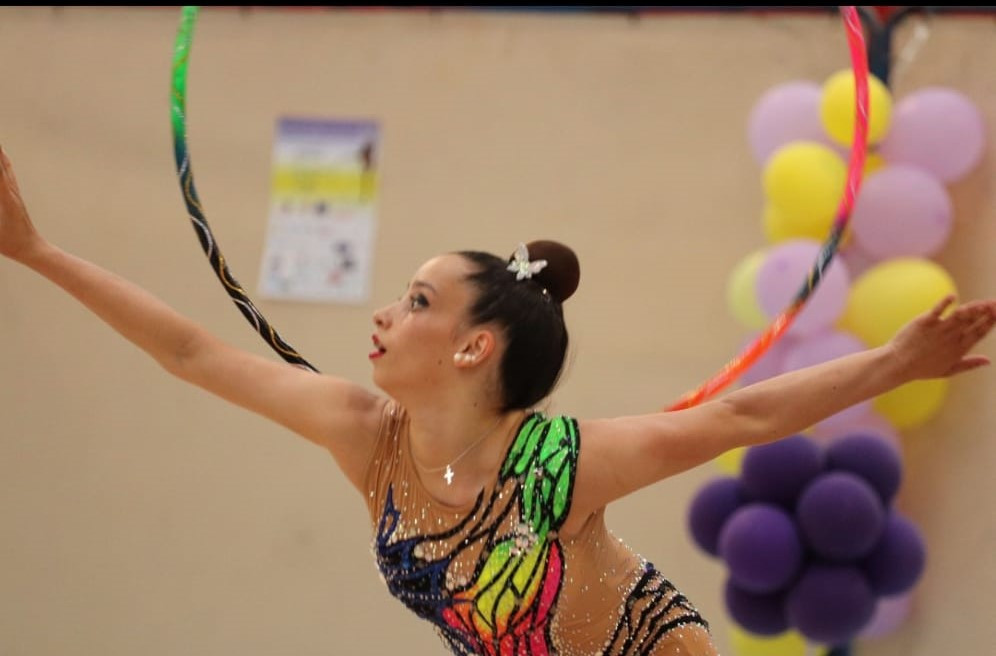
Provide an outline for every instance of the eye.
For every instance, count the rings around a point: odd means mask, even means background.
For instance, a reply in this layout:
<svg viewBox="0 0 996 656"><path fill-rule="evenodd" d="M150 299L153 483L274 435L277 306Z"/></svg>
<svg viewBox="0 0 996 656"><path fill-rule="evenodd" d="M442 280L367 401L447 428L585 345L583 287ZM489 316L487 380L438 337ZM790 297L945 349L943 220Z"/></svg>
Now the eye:
<svg viewBox="0 0 996 656"><path fill-rule="evenodd" d="M411 310L415 310L427 307L429 306L427 299L424 294L418 293L410 296L409 301L409 307Z"/></svg>

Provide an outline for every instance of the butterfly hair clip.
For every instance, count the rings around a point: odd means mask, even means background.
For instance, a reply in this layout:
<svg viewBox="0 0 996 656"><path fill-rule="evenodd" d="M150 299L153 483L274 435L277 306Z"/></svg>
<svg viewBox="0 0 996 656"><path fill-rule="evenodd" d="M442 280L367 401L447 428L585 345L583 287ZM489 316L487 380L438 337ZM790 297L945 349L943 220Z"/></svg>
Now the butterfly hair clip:
<svg viewBox="0 0 996 656"><path fill-rule="evenodd" d="M524 243L520 243L514 253L513 259L506 270L516 273L516 281L532 278L533 274L537 274L548 264L546 260L538 260L530 262L527 248Z"/></svg>

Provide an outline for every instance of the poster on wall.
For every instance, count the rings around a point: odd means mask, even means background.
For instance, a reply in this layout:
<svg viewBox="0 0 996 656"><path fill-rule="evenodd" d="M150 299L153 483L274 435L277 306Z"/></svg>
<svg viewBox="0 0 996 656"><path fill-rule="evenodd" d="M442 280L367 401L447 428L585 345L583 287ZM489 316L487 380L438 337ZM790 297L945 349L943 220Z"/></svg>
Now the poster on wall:
<svg viewBox="0 0 996 656"><path fill-rule="evenodd" d="M378 127L374 122L316 119L280 118L277 125L272 168L270 213L260 279L260 295L268 299L360 304L369 297L378 177L377 170Z"/></svg>

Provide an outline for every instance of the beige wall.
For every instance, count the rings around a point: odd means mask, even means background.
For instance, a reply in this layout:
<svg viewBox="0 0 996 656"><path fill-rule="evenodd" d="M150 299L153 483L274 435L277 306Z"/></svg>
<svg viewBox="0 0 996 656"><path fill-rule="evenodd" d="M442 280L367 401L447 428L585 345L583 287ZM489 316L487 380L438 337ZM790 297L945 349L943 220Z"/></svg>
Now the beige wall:
<svg viewBox="0 0 996 656"><path fill-rule="evenodd" d="M371 308L395 297L417 264L439 251L470 246L508 253L519 240L552 236L574 245L583 263L582 287L567 308L575 355L552 409L587 416L651 411L712 375L745 337L723 302L726 276L743 255L762 245L760 172L745 143L746 118L753 103L772 85L800 77L819 81L849 64L840 22L834 17L666 16L635 21L620 17L477 14L287 12L206 10L198 25L190 74L189 133L198 189L232 268L249 289L255 289L267 217L270 153L277 116L375 117L383 128L382 177L372 302L362 307L259 302L284 336L321 369L367 383ZM440 654L436 637L383 591L371 560L363 505L321 451L286 431L174 381L57 289L8 261L0 264L0 650L2 656L113 655ZM0 141L13 158L36 222L52 240L143 285L234 344L269 354L212 278L186 219L173 168L168 111L170 66L177 9L24 9L0 8ZM988 370L956 381L945 409L930 425L908 436L902 506L925 531L931 557L912 620L900 634L858 650L880 656L989 653L996 641L992 462L996 462L995 372ZM712 618L720 644L727 645L721 566L693 548L683 523L690 496L717 471L710 465L654 486L609 510L617 533L659 565ZM966 91L996 126L996 47L991 20L940 18L929 22L930 40L895 81L896 94L938 83ZM984 165L954 190L959 225L940 259L967 296L994 295L996 226L991 147Z"/></svg>

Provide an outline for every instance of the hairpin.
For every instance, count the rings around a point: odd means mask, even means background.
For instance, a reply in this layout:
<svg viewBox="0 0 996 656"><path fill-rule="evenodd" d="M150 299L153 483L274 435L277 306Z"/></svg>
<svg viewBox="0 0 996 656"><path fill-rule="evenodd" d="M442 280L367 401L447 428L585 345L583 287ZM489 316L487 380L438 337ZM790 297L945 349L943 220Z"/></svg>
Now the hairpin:
<svg viewBox="0 0 996 656"><path fill-rule="evenodd" d="M539 273L547 264L547 260L537 260L533 262L529 261L528 251L525 243L520 243L515 251L512 262L508 265L507 270L516 273L516 280L519 281L525 278L532 278L533 275Z"/></svg>

